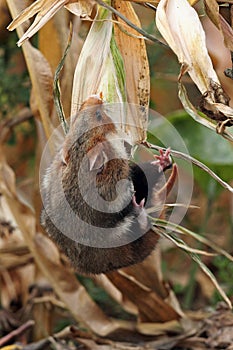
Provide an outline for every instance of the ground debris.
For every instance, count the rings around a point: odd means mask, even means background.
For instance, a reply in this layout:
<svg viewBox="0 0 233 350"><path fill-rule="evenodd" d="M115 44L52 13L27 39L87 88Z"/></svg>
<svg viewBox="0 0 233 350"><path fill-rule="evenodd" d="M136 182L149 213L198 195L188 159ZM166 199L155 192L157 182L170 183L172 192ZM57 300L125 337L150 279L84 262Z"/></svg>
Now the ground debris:
<svg viewBox="0 0 233 350"><path fill-rule="evenodd" d="M109 350L113 349L120 350L194 350L217 349L221 349L232 350L233 338L233 313L221 303L218 308L206 318L201 321L199 321L193 329L185 330L180 334L166 334L151 338L146 338L136 343L128 341L128 342L99 337L91 332L82 330L78 327L73 325L65 327L62 331L35 342L24 345L21 345L21 350L58 349L58 350L63 349L72 350L76 349L87 350ZM1 350L5 350L4 346Z"/></svg>

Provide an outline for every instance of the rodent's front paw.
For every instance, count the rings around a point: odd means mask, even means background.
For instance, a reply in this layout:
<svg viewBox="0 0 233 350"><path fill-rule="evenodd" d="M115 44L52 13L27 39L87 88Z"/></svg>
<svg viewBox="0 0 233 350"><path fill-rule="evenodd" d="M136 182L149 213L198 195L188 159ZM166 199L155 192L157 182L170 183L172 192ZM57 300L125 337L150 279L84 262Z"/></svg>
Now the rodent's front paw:
<svg viewBox="0 0 233 350"><path fill-rule="evenodd" d="M170 154L170 148L169 148L164 152L161 148L160 151L160 155L154 155L154 157L156 160L151 162L151 164L156 165L158 165L159 169L160 173L161 172L168 168L172 166L172 160Z"/></svg>

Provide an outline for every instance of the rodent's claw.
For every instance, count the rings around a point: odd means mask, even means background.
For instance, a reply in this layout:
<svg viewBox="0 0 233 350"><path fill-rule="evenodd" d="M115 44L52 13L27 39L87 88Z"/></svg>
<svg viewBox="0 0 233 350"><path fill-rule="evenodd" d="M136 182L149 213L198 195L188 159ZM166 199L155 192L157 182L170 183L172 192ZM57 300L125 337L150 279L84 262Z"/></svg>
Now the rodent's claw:
<svg viewBox="0 0 233 350"><path fill-rule="evenodd" d="M145 204L145 198L142 199L139 204L136 202L136 197L137 196L133 195L132 200L132 202L135 208L139 208L143 209Z"/></svg>
<svg viewBox="0 0 233 350"><path fill-rule="evenodd" d="M143 232L145 233L148 228L148 222L147 213L146 213L144 205L145 205L145 198L142 199L139 204L136 201L136 197L137 196L133 195L132 200L133 205L135 209L135 213L139 223L139 225L142 231Z"/></svg>
<svg viewBox="0 0 233 350"><path fill-rule="evenodd" d="M156 160L151 162L151 164L160 166L159 167L159 170L160 172L167 168L171 166L172 162L170 155L170 148L169 148L164 152L161 148L160 151L160 155L154 155L154 157Z"/></svg>

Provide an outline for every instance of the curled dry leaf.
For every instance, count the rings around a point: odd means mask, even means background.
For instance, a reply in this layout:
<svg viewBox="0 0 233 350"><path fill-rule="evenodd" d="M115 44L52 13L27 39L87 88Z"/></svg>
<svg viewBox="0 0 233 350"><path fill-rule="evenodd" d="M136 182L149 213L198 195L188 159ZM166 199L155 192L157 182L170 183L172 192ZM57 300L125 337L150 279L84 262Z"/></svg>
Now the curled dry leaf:
<svg viewBox="0 0 233 350"><path fill-rule="evenodd" d="M167 0L161 0L158 6L156 17L156 23L160 32L171 48L176 54L180 63L184 65L190 76L199 89L202 94L210 90L209 87L210 79L216 83L220 84L216 73L213 68L212 62L207 51L205 39L205 33L203 29L197 13L190 5L187 0L181 0L178 2Z"/></svg>
<svg viewBox="0 0 233 350"><path fill-rule="evenodd" d="M179 97L185 110L194 120L214 131L216 130L216 125L211 121L206 118L203 118L199 113L197 109L193 106L188 97L187 92L184 85L180 82L179 81L178 86ZM224 130L223 129L222 136L230 141L233 141L233 134ZM213 177L223 185L224 187L229 189L229 184L225 183L221 179L212 173L211 175L214 175ZM195 160L190 159L193 163L199 166L204 170L210 173L207 167L203 164L203 166Z"/></svg>
<svg viewBox="0 0 233 350"><path fill-rule="evenodd" d="M206 92L202 97L200 105L201 110L210 118L217 121L219 130L217 129L222 135L225 126L233 126L233 109L229 105L229 98L224 92L221 86L211 81L210 82L211 90Z"/></svg>
<svg viewBox="0 0 233 350"><path fill-rule="evenodd" d="M77 16L79 16L83 18L85 17L86 18L90 16L93 9L94 4L95 6L95 1L93 0L78 0L80 1L75 1L71 2L71 1L66 5L65 6L69 11Z"/></svg>
<svg viewBox="0 0 233 350"><path fill-rule="evenodd" d="M197 13L192 7L187 0L181 0L177 2L169 0L161 0L158 6L156 17L156 23L160 32L169 45L176 54L180 63L182 64L180 77L187 72L202 94L202 103L201 108L210 118L220 122L220 127L216 130L222 133L225 126L230 126L233 124L232 120L233 110L229 105L229 97L224 93L208 53L206 46L205 34Z"/></svg>
<svg viewBox="0 0 233 350"><path fill-rule="evenodd" d="M87 1L79 1L77 5L72 4L77 0L38 0L33 2L30 6L26 8L12 21L8 27L9 30L13 30L23 23L27 20L36 15L36 17L34 21L27 31L23 34L18 42L18 46L21 46L24 41L30 38L46 23L51 19L58 10L66 5L67 9L76 14L81 16L85 16L91 13L93 6L93 0ZM74 6L69 7L70 3Z"/></svg>

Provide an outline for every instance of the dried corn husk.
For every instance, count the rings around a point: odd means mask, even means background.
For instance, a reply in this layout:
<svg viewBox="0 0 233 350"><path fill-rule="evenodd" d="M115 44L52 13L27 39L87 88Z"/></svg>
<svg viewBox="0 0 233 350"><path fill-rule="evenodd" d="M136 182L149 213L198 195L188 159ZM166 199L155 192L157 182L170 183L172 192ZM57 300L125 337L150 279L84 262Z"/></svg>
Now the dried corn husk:
<svg viewBox="0 0 233 350"><path fill-rule="evenodd" d="M33 23L28 29L21 37L17 44L20 46L22 45L24 41L30 38L53 17L58 10L65 6L69 11L75 14L83 17L88 16L91 12L94 5L94 1L90 0L81 0L77 1L69 0L38 0L33 2L30 6L26 8L12 21L8 27L8 30L12 31L20 25L35 15L37 15Z"/></svg>
<svg viewBox="0 0 233 350"><path fill-rule="evenodd" d="M206 46L205 32L204 31L197 13L187 0L179 0L179 2L168 0L161 0L158 6L156 16L156 23L160 32L169 45L176 54L181 65L182 63L181 76L187 72L202 94L202 101L201 108L210 118L220 122L219 132L224 132L224 125L232 125L233 121L233 109L228 106L229 102L228 96L224 93L217 75L215 71Z"/></svg>
<svg viewBox="0 0 233 350"><path fill-rule="evenodd" d="M149 103L149 71L145 45L142 38L131 37L131 33L123 34L118 28L113 28L112 13L108 10L98 6L98 11L94 21L86 39L78 61L74 77L71 110L71 123L72 123L83 102L92 94L98 94L102 93L104 101L108 103L106 107L108 113L119 127L123 131L127 134L128 141L133 144L144 140L146 134L148 105ZM127 49L130 61L126 59L121 36L123 35L128 41ZM135 20L137 19L133 9L127 5L130 16Z"/></svg>

